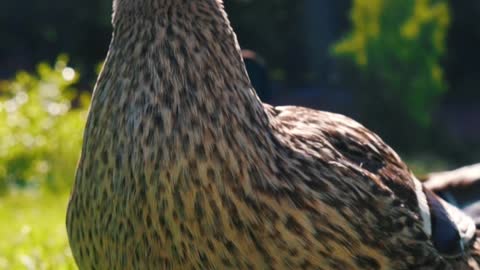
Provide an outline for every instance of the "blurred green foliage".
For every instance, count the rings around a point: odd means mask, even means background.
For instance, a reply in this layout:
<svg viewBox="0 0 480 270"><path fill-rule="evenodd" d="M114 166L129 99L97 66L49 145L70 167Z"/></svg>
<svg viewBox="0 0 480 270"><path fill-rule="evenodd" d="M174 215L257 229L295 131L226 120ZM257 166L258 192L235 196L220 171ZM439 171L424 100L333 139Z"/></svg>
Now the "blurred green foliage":
<svg viewBox="0 0 480 270"><path fill-rule="evenodd" d="M79 156L84 125L90 95L80 96L73 86L79 77L75 70L67 66L67 57L60 56L53 67L45 63L38 65L36 74L31 74L24 72L19 72L13 80L0 82L0 142L0 191L5 192L8 187L41 187L52 191L69 188L73 180L76 163ZM71 106L75 100L75 108Z"/></svg>
<svg viewBox="0 0 480 270"><path fill-rule="evenodd" d="M360 71L358 76L353 76L352 82L361 94L357 95L363 104L362 108L370 117L365 118L374 119L380 114L384 114L382 119L389 119L395 121L411 121L421 127L429 127L431 118L431 114L446 88L441 61L445 51L445 42L450 20L449 11L447 0L354 0L351 15L353 28L349 34L334 47L334 54L345 60L356 68L352 73Z"/></svg>

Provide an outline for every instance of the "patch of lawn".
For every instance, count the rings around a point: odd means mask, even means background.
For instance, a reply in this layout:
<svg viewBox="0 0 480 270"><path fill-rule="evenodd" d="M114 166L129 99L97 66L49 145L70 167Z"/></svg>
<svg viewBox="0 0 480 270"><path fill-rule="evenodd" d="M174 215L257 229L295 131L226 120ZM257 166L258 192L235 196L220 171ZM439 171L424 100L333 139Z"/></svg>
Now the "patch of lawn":
<svg viewBox="0 0 480 270"><path fill-rule="evenodd" d="M68 194L53 195L49 195L22 192L8 195L4 197L0 197L0 269L10 269L14 270L19 269L26 269L30 270L37 269L53 269L58 270L71 269L77 269L70 251L68 243L65 222L66 208L68 200Z"/></svg>

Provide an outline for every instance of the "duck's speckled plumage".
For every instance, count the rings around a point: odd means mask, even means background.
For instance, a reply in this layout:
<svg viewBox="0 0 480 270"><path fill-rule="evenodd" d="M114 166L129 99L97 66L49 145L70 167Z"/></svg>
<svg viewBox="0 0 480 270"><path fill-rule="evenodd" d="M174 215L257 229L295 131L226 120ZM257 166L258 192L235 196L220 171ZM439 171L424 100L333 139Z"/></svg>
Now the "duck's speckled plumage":
<svg viewBox="0 0 480 270"><path fill-rule="evenodd" d="M440 255L426 229L415 188L414 177L398 156L373 133L351 119L339 115L297 107L273 107L261 103L252 89L241 58L237 41L219 0L114 0L114 33L106 63L96 86L86 129L83 149L67 216L67 226L73 254L80 269L415 269L478 269L479 242L469 241L463 252L449 256Z"/></svg>

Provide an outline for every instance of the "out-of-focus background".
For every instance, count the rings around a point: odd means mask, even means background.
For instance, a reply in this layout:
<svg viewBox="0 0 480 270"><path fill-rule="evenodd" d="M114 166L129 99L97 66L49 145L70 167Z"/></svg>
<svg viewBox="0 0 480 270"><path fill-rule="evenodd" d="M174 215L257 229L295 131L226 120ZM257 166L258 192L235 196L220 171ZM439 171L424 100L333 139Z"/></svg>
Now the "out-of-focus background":
<svg viewBox="0 0 480 270"><path fill-rule="evenodd" d="M377 133L399 152L417 174L448 169L480 161L480 23L480 2L464 0L226 0L225 4L242 47L249 50L244 53L249 71L263 101L277 105L294 104L346 114L361 122ZM110 19L111 0L62 1L58 0L18 0L2 3L0 15L0 269L75 269L68 245L64 226L65 208L81 146L82 133L92 88L108 48L111 31Z"/></svg>

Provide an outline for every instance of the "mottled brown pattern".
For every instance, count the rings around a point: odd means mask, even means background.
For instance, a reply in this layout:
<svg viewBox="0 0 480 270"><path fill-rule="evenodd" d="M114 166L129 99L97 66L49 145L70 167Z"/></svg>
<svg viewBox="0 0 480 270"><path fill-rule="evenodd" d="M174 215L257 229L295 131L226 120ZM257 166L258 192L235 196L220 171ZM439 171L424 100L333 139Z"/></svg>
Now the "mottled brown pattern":
<svg viewBox="0 0 480 270"><path fill-rule="evenodd" d="M96 86L86 129L82 154L68 211L67 226L73 254L80 269L465 269L476 267L472 255L478 256L479 248L455 258L447 258L438 253L424 231L412 182L413 176L397 155L374 134L356 122L343 116L296 107L272 107L261 103L252 89L241 58L237 41L220 3L216 0L114 0L114 33L106 62Z"/></svg>

